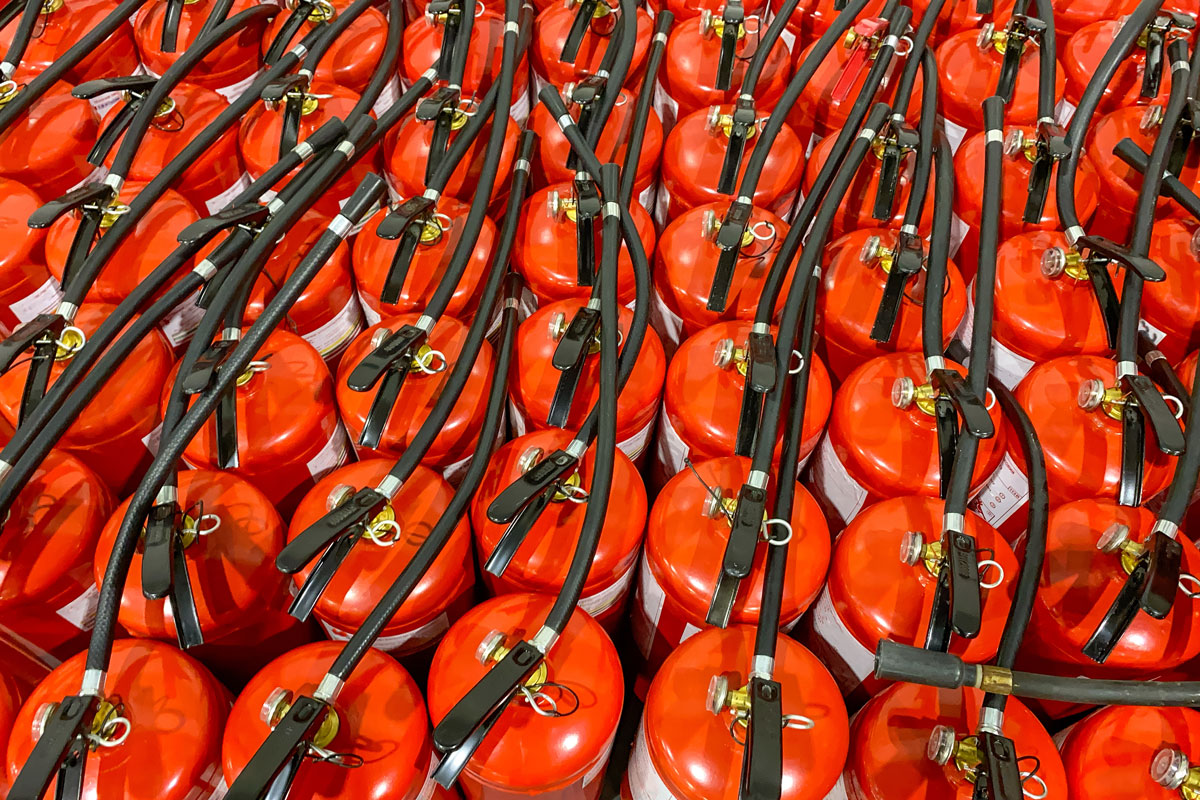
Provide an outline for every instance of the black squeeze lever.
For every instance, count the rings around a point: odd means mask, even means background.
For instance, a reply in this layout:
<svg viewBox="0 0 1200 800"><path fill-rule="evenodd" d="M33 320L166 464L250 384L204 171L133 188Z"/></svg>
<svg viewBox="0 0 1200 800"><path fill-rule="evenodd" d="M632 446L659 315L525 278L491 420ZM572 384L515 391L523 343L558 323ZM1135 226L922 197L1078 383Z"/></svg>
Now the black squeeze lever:
<svg viewBox="0 0 1200 800"><path fill-rule="evenodd" d="M1121 459L1117 497L1119 505L1132 506L1140 505L1143 485L1145 446L1145 421L1132 403L1126 403L1121 410L1122 435L1121 440Z"/></svg>
<svg viewBox="0 0 1200 800"><path fill-rule="evenodd" d="M579 0L572 23L568 31L560 56L561 60L565 63L574 64L576 60L585 34L590 27L599 4L599 0Z"/></svg>
<svg viewBox="0 0 1200 800"><path fill-rule="evenodd" d="M975 5L976 13L982 15L991 15L993 12L993 8L994 0L976 0Z"/></svg>
<svg viewBox="0 0 1200 800"><path fill-rule="evenodd" d="M728 625L733 605L741 580L749 576L765 515L767 496L766 490L747 483L741 487L733 513L731 529L724 553L721 571L718 576L706 619L708 624L723 628Z"/></svg>
<svg viewBox="0 0 1200 800"><path fill-rule="evenodd" d="M750 709L743 756L738 800L778 800L782 790L782 743L783 721L780 684L774 680L754 675L749 682Z"/></svg>
<svg viewBox="0 0 1200 800"><path fill-rule="evenodd" d="M516 517L510 522L484 565L485 571L498 577L503 575L521 545L527 537L533 526L548 506L557 491L557 482L536 496L519 510Z"/></svg>
<svg viewBox="0 0 1200 800"><path fill-rule="evenodd" d="M523 683L529 678L542 662L543 654L533 645L523 640L516 643L501 660L489 669L478 681L450 710L433 729L433 745L444 755L433 774L434 779L446 789L452 785Z"/></svg>
<svg viewBox="0 0 1200 800"><path fill-rule="evenodd" d="M32 213L27 224L32 228L45 228L67 213L77 210L81 213L81 219L70 246L63 270L61 285L67 287L77 268L83 261L100 232L103 216L108 204L116 194L108 184L90 181L80 187L68 192L59 198L44 204Z"/></svg>
<svg viewBox="0 0 1200 800"><path fill-rule="evenodd" d="M1119 325L1120 304L1114 282L1107 268L1110 263L1116 262L1133 270L1146 280L1156 283L1165 279L1165 272L1149 257L1135 256L1126 248L1104 237L1089 235L1078 238L1075 245L1079 252L1087 252L1084 262L1104 323L1109 346L1115 348Z"/></svg>
<svg viewBox="0 0 1200 800"><path fill-rule="evenodd" d="M39 315L19 328L10 336L0 342L0 374L6 372L12 367L18 356L29 348L34 347L42 340L48 338L53 342L62 334L66 321L61 315L53 313Z"/></svg>
<svg viewBox="0 0 1200 800"><path fill-rule="evenodd" d="M764 395L774 388L777 376L776 354L772 335L768 332L757 333L752 330L748 336L747 349L748 363L735 443L735 454L749 457L752 453L759 425Z"/></svg>
<svg viewBox="0 0 1200 800"><path fill-rule="evenodd" d="M1035 149L1035 155L1028 182L1028 194L1023 218L1025 222L1032 224L1040 224L1044 212L1054 165L1069 155L1070 149L1066 142L1066 133L1063 127L1052 121L1044 120L1038 122Z"/></svg>
<svg viewBox="0 0 1200 800"><path fill-rule="evenodd" d="M1104 663L1124 633L1132 622L1140 606L1140 598L1145 588L1150 568L1149 559L1144 556L1138 559L1134 567L1096 629L1082 649L1083 654L1097 663Z"/></svg>
<svg viewBox="0 0 1200 800"><path fill-rule="evenodd" d="M974 638L979 634L982 622L981 601L981 591L975 538L963 532L951 531L948 537L948 546L944 564L949 569L950 577L949 594L951 627L956 634L964 638Z"/></svg>
<svg viewBox="0 0 1200 800"><path fill-rule="evenodd" d="M954 404L949 398L940 396L934 400L935 422L939 451L940 497L944 499L947 493L957 451L957 444L959 432L957 414Z"/></svg>
<svg viewBox="0 0 1200 800"><path fill-rule="evenodd" d="M360 445L373 448L378 445L407 375L411 369L414 352L423 344L427 336L424 330L412 325L405 325L397 331L391 333L353 369L348 377L347 384L352 391L368 392L382 380L370 407L359 441Z"/></svg>
<svg viewBox="0 0 1200 800"><path fill-rule="evenodd" d="M547 420L547 425L565 428L586 360L599 328L600 320L599 309L590 303L578 309L558 342L552 357L552 365L561 372L556 386Z"/></svg>
<svg viewBox="0 0 1200 800"><path fill-rule="evenodd" d="M319 731L328 711L328 705L324 702L308 696L299 696L284 717L273 729L236 778L225 796L226 800L281 800L286 797L300 765L307 752L309 745Z"/></svg>
<svg viewBox="0 0 1200 800"><path fill-rule="evenodd" d="M580 287L589 287L594 284L596 268L596 220L600 217L603 206L596 184L590 177L577 175L573 181L576 205L577 282Z"/></svg>
<svg viewBox="0 0 1200 800"><path fill-rule="evenodd" d="M734 107L726 151L718 181L718 192L725 194L732 194L736 187L736 183L741 167L747 141L754 132L757 119L753 97L739 96Z"/></svg>
<svg viewBox="0 0 1200 800"><path fill-rule="evenodd" d="M1139 358L1143 364L1149 377L1158 385L1162 387L1164 394L1175 397L1181 403L1183 415L1190 413L1190 389L1183 384L1178 375L1167 359L1143 331L1139 331L1137 339Z"/></svg>
<svg viewBox="0 0 1200 800"><path fill-rule="evenodd" d="M745 11L741 0L727 0L722 12L722 21L723 25L719 58L715 83L715 88L719 91L728 91L732 84L734 62L736 57L736 51L739 35L742 31L745 15Z"/></svg>
<svg viewBox="0 0 1200 800"><path fill-rule="evenodd" d="M119 91L128 92L127 101L118 111L109 125L101 132L87 158L87 162L97 167L101 165L113 147L131 123L146 93L159 79L150 75L136 75L87 81L76 86L71 92L73 96L82 99L91 99L103 94Z"/></svg>
<svg viewBox="0 0 1200 800"><path fill-rule="evenodd" d="M897 245L893 253L891 267L886 280L883 292L870 335L872 340L883 343L889 342L892 338L900 310L903 295L909 279L921 272L925 259L923 241L918 234L901 231L898 235Z"/></svg>
<svg viewBox="0 0 1200 800"><path fill-rule="evenodd" d="M1139 602L1140 608L1151 617L1158 620L1163 619L1170 613L1178 587L1182 566L1182 547L1179 542L1161 531L1155 531L1148 546L1149 572Z"/></svg>
<svg viewBox="0 0 1200 800"><path fill-rule="evenodd" d="M1163 10L1151 22L1143 32L1144 47L1146 52L1140 97L1152 100L1158 96L1162 78L1167 34L1173 29L1189 31L1195 28L1195 21L1190 15Z"/></svg>
<svg viewBox="0 0 1200 800"><path fill-rule="evenodd" d="M880 161L880 175L872 213L872 217L877 220L891 220L904 158L906 154L915 150L919 140L918 133L902 120L889 119L880 137L883 146Z"/></svg>
<svg viewBox="0 0 1200 800"><path fill-rule="evenodd" d="M150 599L169 598L172 616L175 624L179 646L184 649L204 644L204 639L193 594L180 528L181 516L177 502L155 504L151 509L145 530L142 570L143 595Z"/></svg>
<svg viewBox="0 0 1200 800"><path fill-rule="evenodd" d="M218 448L218 462L222 470L237 466L238 458L236 400L236 390L231 387L222 392L216 410L216 428ZM192 370L184 379L182 389L185 395L199 394L211 386L218 370L238 344L238 340L222 339L211 343L195 362Z"/></svg>
<svg viewBox="0 0 1200 800"><path fill-rule="evenodd" d="M228 205L215 214L205 217L187 225L177 236L177 241L184 243L210 240L222 231L239 226L256 229L265 224L270 215L269 207L255 203L245 203L238 205Z"/></svg>
<svg viewBox="0 0 1200 800"><path fill-rule="evenodd" d="M1160 190L1162 194L1173 199L1185 208L1195 219L1200 220L1200 197L1189 187L1183 184L1169 168L1167 172L1163 175ZM1148 164L1148 156L1132 139L1126 138L1119 142L1114 151L1123 162L1144 174ZM1176 145L1183 135L1182 131L1176 138ZM1184 126L1185 131L1192 126ZM1200 129L1200 123L1196 126Z"/></svg>
<svg viewBox="0 0 1200 800"><path fill-rule="evenodd" d="M166 0L166 4L160 41L160 48L163 52L170 53L176 52L178 41L178 30L186 0Z"/></svg>
<svg viewBox="0 0 1200 800"><path fill-rule="evenodd" d="M444 85L419 102L415 111L415 118L421 122L433 122L434 126L428 153L424 181L428 185L444 157L448 148L455 113L460 101L460 90Z"/></svg>
<svg viewBox="0 0 1200 800"><path fill-rule="evenodd" d="M597 101L602 98L608 79L595 75L589 75L574 85L570 92L570 101L580 108L579 117L576 124L583 138L589 138L589 131L597 106ZM578 158L574 148L570 148L566 163L566 167L573 170L577 168Z"/></svg>
<svg viewBox="0 0 1200 800"><path fill-rule="evenodd" d="M1046 29L1046 23L1038 18L1022 14L1013 14L1006 29L1006 46L1001 66L996 92L1006 104L1011 103L1022 57L1025 51L1026 41L1030 39L1040 40Z"/></svg>
<svg viewBox="0 0 1200 800"><path fill-rule="evenodd" d="M101 699L96 694L65 697L44 722L42 733L10 789L8 800L41 800L46 794L52 779L58 778L56 800L81 800L84 769L89 746L86 735L99 708Z"/></svg>
<svg viewBox="0 0 1200 800"><path fill-rule="evenodd" d="M431 0L426 7L426 17L431 20L442 19L443 36L436 65L437 80L448 80L461 22L461 18L463 11L463 0Z"/></svg>
<svg viewBox="0 0 1200 800"><path fill-rule="evenodd" d="M734 201L730 206L717 232L716 243L720 251L718 261L706 306L708 310L720 313L725 313L736 264L739 257L743 239L750 222L752 211L752 205L741 201Z"/></svg>
<svg viewBox="0 0 1200 800"><path fill-rule="evenodd" d="M938 572L932 601L930 617L923 647L927 651L947 652L949 648L951 631L950 622L951 605L950 600L950 571L947 564L943 562Z"/></svg>
<svg viewBox="0 0 1200 800"><path fill-rule="evenodd" d="M299 0L292 9L282 25L272 39L263 57L264 64L271 67L283 56L288 46L317 6L314 0Z"/></svg>
<svg viewBox="0 0 1200 800"><path fill-rule="evenodd" d="M995 433L995 427L984 403L969 390L962 375L951 369L935 369L930 376L932 385L939 395L947 397L953 404L961 417L964 430L978 439L991 438Z"/></svg>
<svg viewBox="0 0 1200 800"><path fill-rule="evenodd" d="M260 96L265 101L272 104L283 103L283 112L278 157L283 158L295 147L299 140L301 121L309 83L309 76L302 73L283 76L265 87Z"/></svg>
<svg viewBox="0 0 1200 800"><path fill-rule="evenodd" d="M489 520L497 524L506 524L512 522L525 506L560 479L578 463L580 457L560 448L541 460L498 494L489 505L486 512Z"/></svg>
<svg viewBox="0 0 1200 800"><path fill-rule="evenodd" d="M1122 378L1122 387L1136 399L1136 405L1154 431L1159 449L1166 454L1176 456L1182 455L1186 445L1182 430L1159 390L1147 376L1133 373Z"/></svg>
<svg viewBox="0 0 1200 800"><path fill-rule="evenodd" d="M978 749L983 761L977 766L976 779L976 786L983 784L986 794L986 800L1023 800L1023 783L1013 741L1005 736L989 732L978 733Z"/></svg>
<svg viewBox="0 0 1200 800"><path fill-rule="evenodd" d="M388 497L373 489L365 488L358 490L348 501L330 511L305 529L279 553L276 559L276 568L286 574L296 574L321 553L320 557L289 608L289 614L302 621L307 619L321 595L367 526L388 505Z"/></svg>
<svg viewBox="0 0 1200 800"><path fill-rule="evenodd" d="M395 252L380 295L381 302L393 304L399 301L416 249L420 242L425 226L431 219L436 207L435 201L422 194L408 199L389 212L377 228L377 234L380 238L401 240Z"/></svg>

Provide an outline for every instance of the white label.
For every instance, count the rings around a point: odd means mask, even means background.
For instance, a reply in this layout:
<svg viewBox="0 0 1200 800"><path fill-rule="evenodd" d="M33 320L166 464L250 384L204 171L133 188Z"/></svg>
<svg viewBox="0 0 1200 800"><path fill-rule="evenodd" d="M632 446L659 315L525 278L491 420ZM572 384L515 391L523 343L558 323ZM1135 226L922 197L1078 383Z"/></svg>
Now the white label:
<svg viewBox="0 0 1200 800"><path fill-rule="evenodd" d="M1058 124L1064 127L1068 126L1075 113L1077 106L1064 98L1057 103L1055 110L1055 117Z"/></svg>
<svg viewBox="0 0 1200 800"><path fill-rule="evenodd" d="M307 462L307 468L314 479L319 479L344 463L347 459L350 448L349 439L340 422L334 434L314 457Z"/></svg>
<svg viewBox="0 0 1200 800"><path fill-rule="evenodd" d="M316 329L303 335L303 338L319 352L323 358L327 359L339 352L363 329L364 314L356 296L352 294L345 306L328 321Z"/></svg>
<svg viewBox="0 0 1200 800"><path fill-rule="evenodd" d="M55 612L59 616L81 630L86 631L91 630L94 625L100 595L99 590L94 584L90 584L79 596Z"/></svg>
<svg viewBox="0 0 1200 800"><path fill-rule="evenodd" d="M823 139L824 137L814 132L810 136L806 151L806 158L810 157L813 151L816 147Z"/></svg>
<svg viewBox="0 0 1200 800"><path fill-rule="evenodd" d="M508 406L510 426L514 437L524 436L527 431L527 426L525 416L519 407L510 399Z"/></svg>
<svg viewBox="0 0 1200 800"><path fill-rule="evenodd" d="M783 30L780 33L780 37L787 47L789 53L795 53L797 40L795 34L785 26Z"/></svg>
<svg viewBox="0 0 1200 800"><path fill-rule="evenodd" d="M227 786L219 764L213 762L200 777L198 783L192 787L183 800L220 800L227 794Z"/></svg>
<svg viewBox="0 0 1200 800"><path fill-rule="evenodd" d="M579 598L579 606L594 618L616 605L626 594L632 582L637 565L635 563L626 569L625 573L611 585L598 591L591 595Z"/></svg>
<svg viewBox="0 0 1200 800"><path fill-rule="evenodd" d="M87 176L69 189L68 191L72 191L92 182L102 182L108 174L108 169L102 165L97 167Z"/></svg>
<svg viewBox="0 0 1200 800"><path fill-rule="evenodd" d="M668 353L673 353L683 339L683 319L673 312L666 304L656 287L651 286L652 294L650 306L648 313L649 322L659 336ZM663 188L660 193L665 194L667 190Z"/></svg>
<svg viewBox="0 0 1200 800"><path fill-rule="evenodd" d="M814 633L839 655L859 683L874 671L874 653L859 642L848 629L840 618L833 604L827 586L814 606L812 619Z"/></svg>
<svg viewBox="0 0 1200 800"><path fill-rule="evenodd" d="M122 101L122 93L117 91L113 91L104 93L89 99L89 101L96 113L101 119L115 106Z"/></svg>
<svg viewBox="0 0 1200 800"><path fill-rule="evenodd" d="M676 800L655 768L646 741L644 717L639 724L636 740L630 760L627 775L630 790L633 800Z"/></svg>
<svg viewBox="0 0 1200 800"><path fill-rule="evenodd" d="M623 452L632 460L636 460L644 451L649 440L654 427L655 419L652 417L648 423L640 430L624 441L618 442L617 447Z"/></svg>
<svg viewBox="0 0 1200 800"><path fill-rule="evenodd" d="M638 648L644 658L649 658L654 638L656 634L666 600L665 593L653 575L645 552L643 552L640 563L640 574L639 587L636 596L637 601L648 625L644 631L639 623L639 615L633 615L634 623L634 635Z"/></svg>
<svg viewBox="0 0 1200 800"><path fill-rule="evenodd" d="M667 94L660 81L656 80L653 94L652 105L662 122L664 129L664 134L668 133L675 124L678 118L679 103Z"/></svg>
<svg viewBox="0 0 1200 800"><path fill-rule="evenodd" d="M638 197L638 201L644 209L648 211L654 208L656 203L658 186L656 182L652 182L649 186L640 193Z"/></svg>
<svg viewBox="0 0 1200 800"><path fill-rule="evenodd" d="M230 186L212 198L205 201L205 206L209 214L215 214L226 207L229 203L251 185L252 180L248 174L243 172L241 176Z"/></svg>
<svg viewBox="0 0 1200 800"><path fill-rule="evenodd" d="M372 112L377 119L392 106L398 98L400 93L400 87L398 78L394 77L386 83L378 98L372 107Z"/></svg>
<svg viewBox="0 0 1200 800"><path fill-rule="evenodd" d="M839 459L827 433L818 447L816 459L811 470L812 484L834 507L845 523L849 523L861 510L868 495L868 491L854 480Z"/></svg>
<svg viewBox="0 0 1200 800"><path fill-rule="evenodd" d="M1029 480L1006 451L1000 464L970 504L970 508L993 527L998 527L1006 521L1025 504L1029 496Z"/></svg>
<svg viewBox="0 0 1200 800"><path fill-rule="evenodd" d="M160 445L163 427L163 423L161 420L154 429L140 439L152 456L157 456Z"/></svg>
<svg viewBox="0 0 1200 800"><path fill-rule="evenodd" d="M512 121L516 123L519 127L523 127L528 118L531 108L531 103L528 90L522 90L510 106L510 116ZM519 91L515 87L514 92Z"/></svg>
<svg viewBox="0 0 1200 800"><path fill-rule="evenodd" d="M1078 723L1077 722L1059 731L1052 736L1052 739L1057 749L1061 751L1066 740Z"/></svg>
<svg viewBox="0 0 1200 800"><path fill-rule="evenodd" d="M390 636L381 636L376 639L372 646L376 649L387 652L393 652L401 649L412 650L417 649L437 638L449 628L449 620L447 612L443 612L428 623L412 631ZM351 637L353 632L347 632L333 626L323 620L319 620L322 627L330 638L335 641L348 641Z"/></svg>
<svg viewBox="0 0 1200 800"><path fill-rule="evenodd" d="M939 115L938 120L943 124L945 133L950 144L952 153L956 153L965 138L967 134L967 129Z"/></svg>
<svg viewBox="0 0 1200 800"><path fill-rule="evenodd" d="M948 256L952 258L956 257L970 229L969 225L956 214L952 212L951 219L951 225Z"/></svg>
<svg viewBox="0 0 1200 800"><path fill-rule="evenodd" d="M990 350L989 373L995 377L1009 389L1013 390L1036 364L1033 360L1028 359L1016 353L1000 342L993 336ZM969 350L973 333L973 323L974 311L973 300L975 284L973 279L967 290L967 310L955 336ZM969 366L970 358L966 357L963 362L965 366Z"/></svg>
<svg viewBox="0 0 1200 800"><path fill-rule="evenodd" d="M1138 326L1139 331L1145 334L1156 347L1165 339L1167 334L1143 318L1139 319Z"/></svg>
<svg viewBox="0 0 1200 800"><path fill-rule="evenodd" d="M700 632L700 628L690 623L685 623L680 639L680 644Z"/></svg>
<svg viewBox="0 0 1200 800"><path fill-rule="evenodd" d="M414 800L432 800L436 793L437 788L437 784L433 777L433 773L438 763L434 755L430 755L430 765L428 770L426 779L419 794Z"/></svg>
<svg viewBox="0 0 1200 800"><path fill-rule="evenodd" d="M652 210L652 216L659 230L664 229L668 222L668 214L670 206L671 194L665 184L659 187L655 204Z"/></svg>
<svg viewBox="0 0 1200 800"><path fill-rule="evenodd" d="M359 290L358 295L364 318L368 327L372 326L380 322L382 318L381 314L377 311L368 303L361 290Z"/></svg>
<svg viewBox="0 0 1200 800"><path fill-rule="evenodd" d="M197 305L201 292L197 290L193 295L179 304L167 317L161 324L162 331L172 346L177 347L189 339L203 317L206 310Z"/></svg>
<svg viewBox="0 0 1200 800"><path fill-rule="evenodd" d="M254 82L258 77L260 73L257 71L242 80L228 86L217 89L215 90L231 103L239 98Z"/></svg>
<svg viewBox="0 0 1200 800"><path fill-rule="evenodd" d="M56 279L50 276L41 286L25 297L16 301L9 306L11 310L21 324L27 323L43 313L50 313L56 308L63 298L63 294Z"/></svg>
<svg viewBox="0 0 1200 800"><path fill-rule="evenodd" d="M664 404L660 416L660 423L659 434L657 438L656 458L663 471L664 477L670 478L682 470L685 465L685 460L690 452L690 447L680 436L671 421Z"/></svg>
<svg viewBox="0 0 1200 800"><path fill-rule="evenodd" d="M846 790L844 776L840 775L834 785L826 796L824 800L849 800L849 796Z"/></svg>
<svg viewBox="0 0 1200 800"><path fill-rule="evenodd" d="M608 762L608 757L596 759L597 761L588 771L584 776L582 780L582 786L586 787L603 774L605 768Z"/></svg>

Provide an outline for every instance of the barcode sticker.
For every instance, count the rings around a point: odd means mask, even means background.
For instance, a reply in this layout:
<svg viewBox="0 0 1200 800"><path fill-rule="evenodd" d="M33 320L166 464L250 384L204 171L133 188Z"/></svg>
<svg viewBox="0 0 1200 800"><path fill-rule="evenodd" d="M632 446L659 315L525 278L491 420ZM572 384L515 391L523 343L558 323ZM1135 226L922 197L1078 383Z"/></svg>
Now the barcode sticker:
<svg viewBox="0 0 1200 800"><path fill-rule="evenodd" d="M314 479L319 479L346 462L350 449L349 437L339 422L335 433L315 456L307 462L307 468Z"/></svg>
<svg viewBox="0 0 1200 800"><path fill-rule="evenodd" d="M50 277L43 284L28 295L16 301L9 307L21 324L27 323L41 314L52 312L62 300L63 294L56 278Z"/></svg>
<svg viewBox="0 0 1200 800"><path fill-rule="evenodd" d="M162 331L172 346L177 347L187 341L198 326L206 311L197 305L200 295L199 289L176 307L161 324Z"/></svg>
<svg viewBox="0 0 1200 800"><path fill-rule="evenodd" d="M248 188L251 184L252 180L248 174L244 172L235 182L215 196L205 201L205 206L209 214L215 214L226 207L230 202Z"/></svg>
<svg viewBox="0 0 1200 800"><path fill-rule="evenodd" d="M86 631L91 630L94 626L100 596L99 589L94 584L90 584L79 596L56 611L57 615L81 630Z"/></svg>
<svg viewBox="0 0 1200 800"><path fill-rule="evenodd" d="M1009 454L1005 453L1000 464L968 506L993 527L999 527L1027 502L1029 495L1029 486L1028 479Z"/></svg>
<svg viewBox="0 0 1200 800"><path fill-rule="evenodd" d="M352 293L346 305L329 320L313 331L303 334L303 338L321 354L322 358L327 359L341 351L363 328L364 315L357 297Z"/></svg>

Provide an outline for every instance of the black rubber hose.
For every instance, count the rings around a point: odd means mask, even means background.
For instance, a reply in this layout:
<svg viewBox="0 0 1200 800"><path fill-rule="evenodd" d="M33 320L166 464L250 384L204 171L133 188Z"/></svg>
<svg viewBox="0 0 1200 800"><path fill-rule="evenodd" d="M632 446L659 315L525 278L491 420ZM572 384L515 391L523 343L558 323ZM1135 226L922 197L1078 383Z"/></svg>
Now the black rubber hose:
<svg viewBox="0 0 1200 800"><path fill-rule="evenodd" d="M754 53L748 65L741 87L740 95L753 97L758 82L767 60L779 41L788 21L794 13L799 4L799 0L784 0L782 6L778 9L766 31L760 37Z"/></svg>
<svg viewBox="0 0 1200 800"><path fill-rule="evenodd" d="M388 0L388 23L384 54L377 63L369 81L358 101L347 116L347 120L369 112L395 76L395 65L401 49L404 29L403 22L403 5L401 0Z"/></svg>
<svg viewBox="0 0 1200 800"><path fill-rule="evenodd" d="M606 201L602 232L602 250L599 274L600 294L600 325L599 384L597 410L599 418L589 495L581 529L567 574L543 625L561 635L575 611L594 560L595 553L608 511L617 450L616 427L618 388L618 329L617 270L621 240L620 222L621 212L610 211L607 206L619 196L619 166L611 163L602 167L600 178L601 192Z"/></svg>
<svg viewBox="0 0 1200 800"><path fill-rule="evenodd" d="M902 70L896 87L896 94L892 104L894 117L898 116L901 120L906 119L918 68L923 68L923 57L928 48L928 40L937 21L946 0L932 0L922 17L912 38L913 45ZM923 109L927 93L923 88ZM929 73L925 71L923 76L927 82Z"/></svg>
<svg viewBox="0 0 1200 800"><path fill-rule="evenodd" d="M114 32L139 10L149 0L124 0L65 52L58 57L0 109L0 132L7 130L13 123L52 87L83 60L88 57Z"/></svg>
<svg viewBox="0 0 1200 800"><path fill-rule="evenodd" d="M922 308L922 336L923 354L928 365L931 359L941 357L944 349L943 318L945 287L947 277L955 184L953 178L953 155L943 129L937 124L934 151L936 180L934 186L934 211L927 263L925 291Z"/></svg>
<svg viewBox="0 0 1200 800"><path fill-rule="evenodd" d="M536 135L528 130L523 133L518 149L518 166L515 170L505 215L498 239L484 283L480 301L457 359L446 377L437 401L404 451L388 473L393 482L403 483L409 478L442 429L470 376L473 366L487 333L491 315L486 312L493 308L500 291L521 217L521 210L528 183L528 167L521 165L530 163L536 142ZM384 618L384 622L390 619L390 614Z"/></svg>
<svg viewBox="0 0 1200 800"><path fill-rule="evenodd" d="M1148 256L1153 233L1153 222L1162 182L1162 177L1179 131L1178 123L1188 101L1188 53L1186 40L1174 39L1167 47L1168 68L1173 71L1170 94L1163 116L1160 129L1151 151L1134 212L1130 248L1131 253L1136 256ZM1116 354L1117 363L1137 361L1137 340L1144 280L1136 271L1131 269L1125 272L1122 288Z"/></svg>
<svg viewBox="0 0 1200 800"><path fill-rule="evenodd" d="M937 121L938 76L936 60L932 51L925 49L920 60L923 79L922 100L915 165L903 221L904 227L918 228L923 213L933 172L933 145ZM898 114L893 107L893 120ZM950 179L942 182L954 182L950 172Z"/></svg>
<svg viewBox="0 0 1200 800"><path fill-rule="evenodd" d="M475 6L468 0L463 0L463 8L460 28L456 38L456 49L450 54L449 71L446 82L451 86L461 89L465 74L466 65L470 51L471 40L475 23Z"/></svg>
<svg viewBox="0 0 1200 800"><path fill-rule="evenodd" d="M205 21L197 33L196 38L200 38L209 34L220 24L226 20L233 6L234 0L217 0L213 4Z"/></svg>
<svg viewBox="0 0 1200 800"><path fill-rule="evenodd" d="M1082 234L1074 195L1077 172L1090 125L1104 92L1145 28L1154 18L1162 4L1162 0L1141 0L1137 8L1124 22L1109 48L1094 70L1068 127L1066 139L1070 151L1058 165L1056 189L1058 214L1063 228L1072 244Z"/></svg>
<svg viewBox="0 0 1200 800"><path fill-rule="evenodd" d="M1048 525L1049 503L1047 476L1044 455L1036 432L1027 414L1009 390L998 381L992 381L992 387L1005 417L1020 438L1028 475L1030 491L1027 506L1027 524L1020 567L1014 590L1013 599L1001 637L995 661L997 666L1011 668L1014 663L1031 617L1045 557ZM1006 704L1006 696L989 692L984 698L983 707L1003 711Z"/></svg>
<svg viewBox="0 0 1200 800"><path fill-rule="evenodd" d="M322 35L319 40L315 41L305 54L303 63L299 72L314 75L319 62L323 60L334 43L367 8L376 5L375 0L356 0L341 11L321 29ZM385 54L385 59L392 56Z"/></svg>
<svg viewBox="0 0 1200 800"><path fill-rule="evenodd" d="M22 61L34 30L40 18L43 6L43 0L26 0L19 21L3 59L4 73L5 79L10 79L16 72Z"/></svg>
<svg viewBox="0 0 1200 800"><path fill-rule="evenodd" d="M340 233L327 229L266 306L258 319L228 357L210 389L202 393L176 426L168 433L165 424L159 452L132 496L120 526L101 586L97 612L86 663L87 669L107 671L113 632L127 573L143 522L161 486L174 472L177 459L214 410L222 392L233 383L319 270L343 242L348 228ZM308 182L313 191L297 195L294 205L301 206L310 201L345 170L345 149L337 148L321 161L321 168ZM362 216L379 195L362 195L356 191L331 226L348 217L351 223ZM238 288L226 279L213 297L213 308L220 309ZM361 118L352 127L346 140L359 145L373 122ZM272 226L285 229L289 223L285 208L272 219L254 245L270 235ZM233 268L258 262L257 248L252 246ZM381 179L374 178L379 190L383 189ZM276 235L266 247L272 246Z"/></svg>
<svg viewBox="0 0 1200 800"><path fill-rule="evenodd" d="M612 53L612 61L606 66L602 65L602 70L609 72L604 90L589 125L588 141L593 149L597 148L601 133L614 107L631 66L637 35L637 8L635 0L619 0L620 15L614 35L615 42L611 42L605 53L605 61Z"/></svg>
<svg viewBox="0 0 1200 800"><path fill-rule="evenodd" d="M1185 428L1186 448L1182 456L1177 459L1175 472L1165 500L1158 514L1158 519L1168 521L1177 526L1181 524L1200 477L1200 411L1197 407L1200 403L1200 369L1197 369L1192 383L1191 394L1192 401L1189 405Z"/></svg>
<svg viewBox="0 0 1200 800"><path fill-rule="evenodd" d="M1056 46L1056 31L1053 6L1050 0L1036 0L1036 7L1039 18L1045 23L1046 27L1041 37L1039 50L1038 115L1040 119L1055 119L1057 65Z"/></svg>
<svg viewBox="0 0 1200 800"><path fill-rule="evenodd" d="M643 147L644 136L652 106L657 76L661 67L668 34L673 24L674 16L669 10L664 9L657 15L654 33L647 57L647 65L638 97L621 174L621 200L623 205L628 206L632 203L641 151Z"/></svg>

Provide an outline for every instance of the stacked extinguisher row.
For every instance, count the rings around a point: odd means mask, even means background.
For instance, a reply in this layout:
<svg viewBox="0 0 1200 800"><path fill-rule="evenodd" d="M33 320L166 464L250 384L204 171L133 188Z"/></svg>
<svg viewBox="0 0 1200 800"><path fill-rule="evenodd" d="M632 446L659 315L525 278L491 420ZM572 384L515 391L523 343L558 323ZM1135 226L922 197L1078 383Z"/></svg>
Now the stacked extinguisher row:
<svg viewBox="0 0 1200 800"><path fill-rule="evenodd" d="M25 0L0 13L0 602L0 795L13 800L359 799L889 800L1200 797L1200 624L1200 556L1188 512L1200 476L1200 422L1190 402L1200 381L1200 61L1195 0L534 0Z"/></svg>

